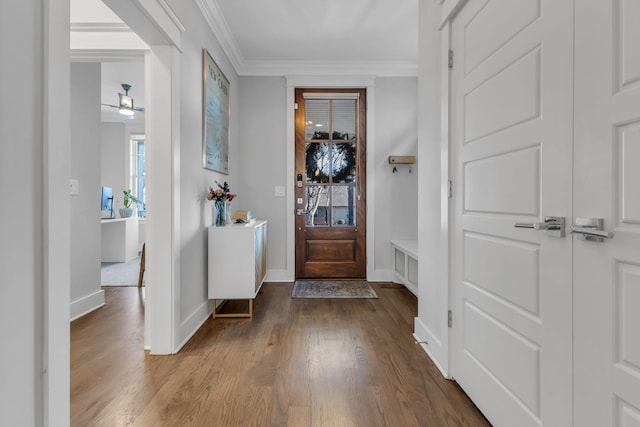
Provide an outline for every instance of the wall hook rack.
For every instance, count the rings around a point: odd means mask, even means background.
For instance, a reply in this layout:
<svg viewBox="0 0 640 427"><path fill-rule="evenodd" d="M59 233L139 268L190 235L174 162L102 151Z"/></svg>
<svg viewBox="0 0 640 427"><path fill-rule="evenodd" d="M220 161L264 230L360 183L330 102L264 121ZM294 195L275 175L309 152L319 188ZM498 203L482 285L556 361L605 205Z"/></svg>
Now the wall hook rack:
<svg viewBox="0 0 640 427"><path fill-rule="evenodd" d="M388 157L388 163L394 165L394 166L391 172L395 174L398 170L396 165L401 164L405 164L409 165L409 172L410 174L412 170L411 165L415 163L415 156L399 156L391 155L389 156Z"/></svg>

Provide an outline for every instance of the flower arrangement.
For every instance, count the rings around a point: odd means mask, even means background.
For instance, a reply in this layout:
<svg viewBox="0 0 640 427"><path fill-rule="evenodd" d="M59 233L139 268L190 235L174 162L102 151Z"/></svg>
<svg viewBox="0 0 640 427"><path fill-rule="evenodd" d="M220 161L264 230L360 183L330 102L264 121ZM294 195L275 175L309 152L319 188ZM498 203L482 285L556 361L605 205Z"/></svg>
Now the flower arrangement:
<svg viewBox="0 0 640 427"><path fill-rule="evenodd" d="M223 226L231 220L227 218L227 203L231 202L236 196L236 194L231 193L228 183L226 181L222 184L216 181L215 182L218 188L210 187L206 199L214 201L213 222L215 226Z"/></svg>
<svg viewBox="0 0 640 427"><path fill-rule="evenodd" d="M208 200L219 201L226 201L231 202L237 195L231 193L229 185L226 181L221 185L218 181L214 181L216 182L218 188L214 189L213 187L210 187L207 197Z"/></svg>

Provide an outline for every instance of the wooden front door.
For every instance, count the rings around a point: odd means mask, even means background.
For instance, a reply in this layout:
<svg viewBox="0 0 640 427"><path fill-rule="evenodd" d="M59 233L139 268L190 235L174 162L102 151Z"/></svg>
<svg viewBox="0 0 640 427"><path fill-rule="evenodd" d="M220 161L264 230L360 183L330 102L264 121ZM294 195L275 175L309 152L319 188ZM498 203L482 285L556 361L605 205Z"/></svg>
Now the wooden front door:
<svg viewBox="0 0 640 427"><path fill-rule="evenodd" d="M295 138L296 165L295 169L296 247L296 278L364 278L366 274L366 202L365 198L366 144L366 89L296 89Z"/></svg>

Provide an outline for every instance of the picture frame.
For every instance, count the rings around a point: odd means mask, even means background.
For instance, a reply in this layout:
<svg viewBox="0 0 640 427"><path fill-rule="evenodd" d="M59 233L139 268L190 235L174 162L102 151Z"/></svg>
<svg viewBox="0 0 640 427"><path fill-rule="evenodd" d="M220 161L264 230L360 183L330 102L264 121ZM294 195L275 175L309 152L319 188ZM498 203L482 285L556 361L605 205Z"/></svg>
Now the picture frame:
<svg viewBox="0 0 640 427"><path fill-rule="evenodd" d="M205 47L203 51L203 95L202 99L203 115L203 137L202 160L203 168L224 174L229 174L229 126L230 110L229 105L230 83Z"/></svg>

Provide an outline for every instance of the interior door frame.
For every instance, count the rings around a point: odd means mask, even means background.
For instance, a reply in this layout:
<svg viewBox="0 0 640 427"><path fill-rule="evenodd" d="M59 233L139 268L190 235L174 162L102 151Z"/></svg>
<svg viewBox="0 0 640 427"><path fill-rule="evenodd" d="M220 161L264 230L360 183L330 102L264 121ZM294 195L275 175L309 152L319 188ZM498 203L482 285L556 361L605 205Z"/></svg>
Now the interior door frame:
<svg viewBox="0 0 640 427"><path fill-rule="evenodd" d="M368 165L373 165L375 160L375 130L373 125L375 114L375 77L333 77L311 76L292 76L286 78L287 146L287 165L286 200L287 214L286 221L287 225L286 232L286 271L269 271L269 281L287 281L291 282L295 280L295 127L295 88L361 88L366 89L367 99L366 123L367 145L366 161ZM366 280L388 280L383 272L377 272L371 258L374 253L374 244L373 227L367 227L366 234L366 252L367 256L366 269ZM375 179L374 168L367 166L366 175L367 188L366 193L366 224L375 224L374 219L375 194L371 189L375 188Z"/></svg>

